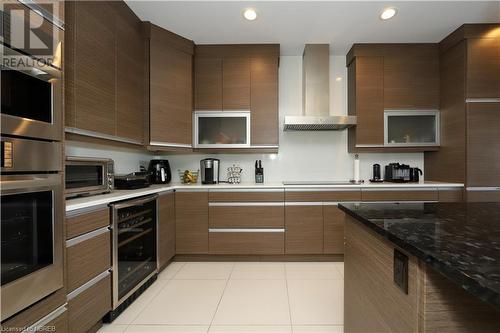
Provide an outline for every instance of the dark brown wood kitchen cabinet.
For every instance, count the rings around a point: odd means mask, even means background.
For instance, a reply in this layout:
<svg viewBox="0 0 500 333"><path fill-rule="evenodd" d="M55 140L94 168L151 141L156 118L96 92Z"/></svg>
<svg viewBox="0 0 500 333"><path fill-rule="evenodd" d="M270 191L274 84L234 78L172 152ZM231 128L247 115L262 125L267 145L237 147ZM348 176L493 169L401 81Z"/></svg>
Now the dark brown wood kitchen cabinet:
<svg viewBox="0 0 500 333"><path fill-rule="evenodd" d="M158 202L158 232L159 262L160 268L164 268L169 261L175 256L176 245L175 242L176 238L175 219L175 198L174 191L159 195Z"/></svg>
<svg viewBox="0 0 500 333"><path fill-rule="evenodd" d="M194 64L194 108L197 110L222 110L222 57L208 57L210 58L195 57Z"/></svg>
<svg viewBox="0 0 500 333"><path fill-rule="evenodd" d="M144 129L143 119L144 115L144 85L145 71L142 65L144 61L142 34L142 23L123 1L70 1L65 3L66 10L65 57L65 123L67 132L84 136L142 145Z"/></svg>
<svg viewBox="0 0 500 333"><path fill-rule="evenodd" d="M466 188L463 198L468 201L500 201L500 161L498 155L500 144L498 132L500 125L500 45L499 24L464 24L440 42L441 92L442 148L439 152L425 153L426 180L464 183Z"/></svg>
<svg viewBox="0 0 500 333"><path fill-rule="evenodd" d="M279 57L254 57L250 59L251 73L251 99L250 103L251 115L251 132L252 130L251 144L256 146L261 145L278 145L279 140L278 97L278 67Z"/></svg>
<svg viewBox="0 0 500 333"><path fill-rule="evenodd" d="M218 111L249 110L251 121L251 148L278 148L278 83L279 45L272 44L262 45L244 44L246 45L201 45L195 47L194 74L194 109L200 111L207 110Z"/></svg>
<svg viewBox="0 0 500 333"><path fill-rule="evenodd" d="M116 18L116 135L119 137L128 138L139 142L143 142L144 128L143 124L144 120L144 105L145 89L144 80L145 76L144 69L143 31L141 21L125 5L118 2L116 6L119 13Z"/></svg>
<svg viewBox="0 0 500 333"><path fill-rule="evenodd" d="M420 147L416 146L400 147L390 147L384 144L384 110L438 110L440 105L439 94L439 49L438 44L355 44L347 54L348 74L348 114L357 116L357 125L349 129L349 152L378 151L417 151L438 150L436 146Z"/></svg>
<svg viewBox="0 0 500 333"><path fill-rule="evenodd" d="M192 93L193 89L192 74L192 66L193 42L154 25L146 24L149 37L149 47L150 63L149 70L150 122L150 145L179 148L190 148L192 140Z"/></svg>
<svg viewBox="0 0 500 333"><path fill-rule="evenodd" d="M208 228L209 223L208 210L208 192L190 192L176 191L175 196L176 244L176 254L204 254L208 253Z"/></svg>
<svg viewBox="0 0 500 333"><path fill-rule="evenodd" d="M246 57L228 57L223 59L223 66L222 73L223 77L222 81L223 85L223 110L249 110L250 108L250 63L250 58Z"/></svg>
<svg viewBox="0 0 500 333"><path fill-rule="evenodd" d="M114 135L116 130L115 95L116 84L115 51L115 22L116 16L110 2L87 1L71 1L65 2L66 10L65 55L66 65L65 69L66 87L65 121L67 126L87 131L110 135Z"/></svg>
<svg viewBox="0 0 500 333"><path fill-rule="evenodd" d="M467 155L466 159L467 167L467 186L482 187L500 187L500 136L499 132L500 126L500 103L467 103Z"/></svg>
<svg viewBox="0 0 500 333"><path fill-rule="evenodd" d="M484 34L483 38L470 38L467 42L467 87L466 98L500 98L500 35L492 33L490 34Z"/></svg>
<svg viewBox="0 0 500 333"><path fill-rule="evenodd" d="M323 206L324 239L324 254L344 254L344 225L345 213L338 208L337 204L332 204L324 203Z"/></svg>
<svg viewBox="0 0 500 333"><path fill-rule="evenodd" d="M323 231L323 208L321 203L316 204L304 205L300 203L297 205L285 205L285 254L323 254L323 240L324 236Z"/></svg>

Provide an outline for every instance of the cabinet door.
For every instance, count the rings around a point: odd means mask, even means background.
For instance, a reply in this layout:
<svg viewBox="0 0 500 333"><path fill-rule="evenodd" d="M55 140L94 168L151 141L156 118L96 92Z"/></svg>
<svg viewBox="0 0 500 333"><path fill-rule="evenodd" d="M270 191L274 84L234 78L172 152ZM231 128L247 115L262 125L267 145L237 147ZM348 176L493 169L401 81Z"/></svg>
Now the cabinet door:
<svg viewBox="0 0 500 333"><path fill-rule="evenodd" d="M116 49L117 47L116 58L117 77L116 84L116 135L120 137L131 139L142 143L143 139L144 125L144 89L145 79L143 66L144 62L142 27L140 21L131 15L125 16L117 16L116 23ZM127 6L123 3L117 2L115 6Z"/></svg>
<svg viewBox="0 0 500 333"><path fill-rule="evenodd" d="M175 197L176 234L176 254L204 254L208 253L208 192L176 192Z"/></svg>
<svg viewBox="0 0 500 333"><path fill-rule="evenodd" d="M192 56L180 50L175 49L164 43L155 43L154 34L151 38L150 51L150 131L151 141L167 143L184 144L190 145L192 141L191 135L192 115Z"/></svg>
<svg viewBox="0 0 500 333"><path fill-rule="evenodd" d="M223 58L223 67L222 71L223 75L223 90L222 94L223 98L223 110L250 110L250 59L246 57L236 57L232 58Z"/></svg>
<svg viewBox="0 0 500 333"><path fill-rule="evenodd" d="M278 58L251 58L251 143L253 145L278 145L279 130L278 109Z"/></svg>
<svg viewBox="0 0 500 333"><path fill-rule="evenodd" d="M109 3L105 2L85 1L79 1L75 3L76 10L73 22L67 22L68 25L75 25L74 56L74 89L75 125L78 128L115 136L116 125L115 102L115 15Z"/></svg>
<svg viewBox="0 0 500 333"><path fill-rule="evenodd" d="M500 38L495 38L468 39L467 43L467 98L500 98Z"/></svg>
<svg viewBox="0 0 500 333"><path fill-rule="evenodd" d="M176 232L175 225L175 209L174 192L165 194L159 196L158 201L159 212L158 214L159 240L158 238L159 246L159 260L160 268L164 267L168 262L168 261L174 257L175 253L175 242L176 238L175 233Z"/></svg>
<svg viewBox="0 0 500 333"><path fill-rule="evenodd" d="M397 53L389 56L384 56L384 108L391 109L435 109L439 108L439 57L437 48L427 48L420 51L416 54L408 54L409 51Z"/></svg>
<svg viewBox="0 0 500 333"><path fill-rule="evenodd" d="M344 254L344 221L345 213L338 208L337 205L324 205L323 208L324 234L324 254Z"/></svg>
<svg viewBox="0 0 500 333"><path fill-rule="evenodd" d="M285 207L285 254L319 254L323 253L323 214L322 205L293 205Z"/></svg>
<svg viewBox="0 0 500 333"><path fill-rule="evenodd" d="M384 65L383 57L356 57L355 64L355 104L357 120L357 125L355 129L356 137L356 145L383 145L384 141L384 121L383 117L384 107L384 77L383 73Z"/></svg>
<svg viewBox="0 0 500 333"><path fill-rule="evenodd" d="M500 128L500 103L467 103L467 186L486 187L495 187L500 186L500 136L498 132Z"/></svg>
<svg viewBox="0 0 500 333"><path fill-rule="evenodd" d="M222 58L195 58L194 65L194 106L195 110L222 110L223 106L222 99Z"/></svg>

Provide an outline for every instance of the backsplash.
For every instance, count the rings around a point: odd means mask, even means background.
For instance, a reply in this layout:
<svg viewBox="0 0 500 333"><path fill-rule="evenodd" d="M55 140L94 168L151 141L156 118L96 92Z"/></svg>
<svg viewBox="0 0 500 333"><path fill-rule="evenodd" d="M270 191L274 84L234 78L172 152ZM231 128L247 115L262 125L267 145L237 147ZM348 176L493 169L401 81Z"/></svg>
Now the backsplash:
<svg viewBox="0 0 500 333"><path fill-rule="evenodd" d="M226 180L226 168L235 164L243 168L242 177L242 182L254 182L254 160L262 160L264 171L264 178L266 182L280 182L284 180L347 180L353 177L354 155L347 152L347 131L307 132L282 132L284 115L300 115L302 111L302 56L281 56L280 61L279 78L280 148L278 154L190 154L168 155L160 156L169 159L172 169L174 182L178 182L177 169L183 170L188 169L197 170L201 159L208 157L213 157L221 159L221 179ZM139 164L147 165L148 161L156 155L146 153L113 148L105 148L79 143L68 143L65 150L68 155L106 157L114 159L116 173L124 173L138 170ZM347 114L347 70L344 56L330 56L330 114ZM423 169L423 153L381 153L373 154L360 154L360 177L366 181L372 176L372 167L373 163L379 163L383 169L384 165L393 162L405 163Z"/></svg>

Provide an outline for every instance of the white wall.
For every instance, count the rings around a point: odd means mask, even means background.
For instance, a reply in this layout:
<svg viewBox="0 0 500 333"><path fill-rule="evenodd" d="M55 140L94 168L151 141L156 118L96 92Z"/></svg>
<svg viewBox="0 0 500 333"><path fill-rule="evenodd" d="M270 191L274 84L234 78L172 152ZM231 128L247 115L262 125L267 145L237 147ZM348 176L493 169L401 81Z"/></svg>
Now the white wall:
<svg viewBox="0 0 500 333"><path fill-rule="evenodd" d="M266 181L278 182L285 180L347 180L353 178L353 155L347 152L347 130L341 131L315 132L282 132L284 115L298 115L302 113L302 58L298 56L282 56L280 61L279 78L279 90L280 148L278 154L188 154L163 156L169 159L176 182L177 169L199 169L199 160L208 157L215 157L221 159L222 168L237 164L243 168L242 181L251 183L254 179L254 164L256 159L262 159ZM330 113L335 114L347 114L347 72L344 56L331 56L330 61ZM141 153L121 151L112 152L102 149L79 147L68 145L67 152L73 155L102 156L108 156L115 159L116 169L119 173L137 170L140 161L148 161L152 156L145 153ZM360 176L366 181L371 177L372 163L379 163L382 167L391 162L399 162L412 165L423 169L423 153L398 154L392 153L378 154L360 154ZM222 179L226 179L225 172L220 174Z"/></svg>
<svg viewBox="0 0 500 333"><path fill-rule="evenodd" d="M150 159L154 158L154 155L144 151L133 150L117 147L112 147L93 144L89 144L80 142L67 141L66 144L65 151L67 156L99 157L100 158L110 158L114 160L115 166L115 173L120 174L130 173L130 172L139 170L139 165L143 165L147 167Z"/></svg>

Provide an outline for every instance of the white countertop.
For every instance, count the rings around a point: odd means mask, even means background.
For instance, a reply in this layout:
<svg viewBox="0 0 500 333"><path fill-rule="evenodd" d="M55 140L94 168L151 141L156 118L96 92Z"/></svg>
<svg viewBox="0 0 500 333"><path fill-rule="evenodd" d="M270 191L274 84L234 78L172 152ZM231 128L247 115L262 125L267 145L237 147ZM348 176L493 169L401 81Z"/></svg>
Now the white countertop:
<svg viewBox="0 0 500 333"><path fill-rule="evenodd" d="M101 205L106 205L113 202L129 199L141 196L175 190L182 191L201 191L241 189L279 189L316 190L321 190L330 189L334 190L347 189L357 190L362 189L392 189L441 188L446 188L463 187L465 184L455 183L431 182L409 183L366 183L358 185L285 185L281 182L271 182L269 183L259 184L251 183L206 185L198 184L186 185L178 183L172 183L165 185L151 185L150 187L133 190L116 190L111 193L78 198L66 200L66 212Z"/></svg>

